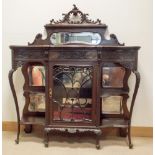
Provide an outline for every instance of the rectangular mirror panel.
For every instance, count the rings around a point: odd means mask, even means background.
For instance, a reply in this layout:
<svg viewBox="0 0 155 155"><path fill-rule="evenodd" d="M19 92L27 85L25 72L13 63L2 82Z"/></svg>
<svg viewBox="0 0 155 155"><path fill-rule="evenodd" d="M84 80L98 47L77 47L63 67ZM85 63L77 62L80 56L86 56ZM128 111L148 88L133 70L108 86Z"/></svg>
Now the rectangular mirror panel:
<svg viewBox="0 0 155 155"><path fill-rule="evenodd" d="M79 33L71 32L56 32L58 33L53 33L50 38L52 44L56 45L69 44L85 44L96 45L100 44L101 40L101 35L99 33L87 32L77 32Z"/></svg>
<svg viewBox="0 0 155 155"><path fill-rule="evenodd" d="M122 106L121 107L122 103L122 96L108 96L110 97L106 97L102 98L102 113L106 113L104 114L109 113L116 114L120 114L122 110L121 108Z"/></svg>
<svg viewBox="0 0 155 155"><path fill-rule="evenodd" d="M103 67L102 70L102 86L105 87L110 87L119 88L123 87L123 81L125 73L125 69L122 67Z"/></svg>
<svg viewBox="0 0 155 155"><path fill-rule="evenodd" d="M30 102L28 110L29 108L29 111L34 112L45 112L45 94L43 93L32 93L28 96L30 97Z"/></svg>
<svg viewBox="0 0 155 155"><path fill-rule="evenodd" d="M42 66L29 66L28 69L29 83L30 86L45 86L45 68Z"/></svg>

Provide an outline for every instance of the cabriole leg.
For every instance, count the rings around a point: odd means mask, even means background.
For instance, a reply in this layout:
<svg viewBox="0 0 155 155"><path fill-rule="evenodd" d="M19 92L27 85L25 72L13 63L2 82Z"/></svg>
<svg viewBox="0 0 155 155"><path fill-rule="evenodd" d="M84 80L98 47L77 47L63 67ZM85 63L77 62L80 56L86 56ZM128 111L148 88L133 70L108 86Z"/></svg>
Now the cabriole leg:
<svg viewBox="0 0 155 155"><path fill-rule="evenodd" d="M20 128L20 116L18 102L15 90L13 82L13 74L15 70L13 69L12 68L9 72L9 76L7 77L9 77L9 81L10 85L14 100L16 109L17 117L17 139L15 141L17 145L19 142Z"/></svg>
<svg viewBox="0 0 155 155"><path fill-rule="evenodd" d="M133 145L131 141L131 122L133 109L134 105L138 90L140 82L140 75L138 71L134 71L133 73L135 74L136 80L135 87L132 99L131 104L130 110L130 114L128 128L128 135L129 147L130 149L133 148Z"/></svg>
<svg viewBox="0 0 155 155"><path fill-rule="evenodd" d="M129 148L132 149L133 147L133 145L131 141L131 129L130 131L131 127L129 125L128 130L128 136Z"/></svg>

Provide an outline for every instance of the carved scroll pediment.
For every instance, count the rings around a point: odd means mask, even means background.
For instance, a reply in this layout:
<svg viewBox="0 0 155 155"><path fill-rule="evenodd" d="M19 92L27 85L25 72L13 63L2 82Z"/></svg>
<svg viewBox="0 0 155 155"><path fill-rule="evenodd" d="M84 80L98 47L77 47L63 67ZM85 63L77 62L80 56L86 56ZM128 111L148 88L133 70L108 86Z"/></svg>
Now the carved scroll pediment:
<svg viewBox="0 0 155 155"><path fill-rule="evenodd" d="M28 45L53 45L58 44L65 45L71 42L72 39L72 44L76 43L77 44L81 44L83 43L87 45L99 45L97 44L104 45L115 45L124 46L124 44L119 43L118 39L117 39L116 35L112 34L110 34L110 39L106 39L105 33L107 29L108 26L106 24L102 24L100 19L96 19L98 20L92 20L88 18L88 14L83 12L78 9L76 5L73 5L73 9L67 13L66 14L62 14L63 18L59 20L56 20L52 19L49 24L45 24L45 28L47 35L48 36L44 39L42 38L42 34L37 34L33 42L32 43L28 43ZM88 37L84 41L79 39L80 40L76 39L82 37L82 36L86 38L86 36ZM74 38L73 40L73 37L68 38L70 37L68 36L74 36ZM77 37L75 37L75 36L79 36Z"/></svg>
<svg viewBox="0 0 155 155"><path fill-rule="evenodd" d="M73 8L73 9L67 13L65 14L61 14L63 15L63 19L55 21L53 18L50 22L50 24L96 24L101 25L101 22L101 20L97 19L96 21L89 19L88 16L89 14L84 13L78 9L76 5L74 3ZM107 25L103 24L102 25L105 25L105 26Z"/></svg>

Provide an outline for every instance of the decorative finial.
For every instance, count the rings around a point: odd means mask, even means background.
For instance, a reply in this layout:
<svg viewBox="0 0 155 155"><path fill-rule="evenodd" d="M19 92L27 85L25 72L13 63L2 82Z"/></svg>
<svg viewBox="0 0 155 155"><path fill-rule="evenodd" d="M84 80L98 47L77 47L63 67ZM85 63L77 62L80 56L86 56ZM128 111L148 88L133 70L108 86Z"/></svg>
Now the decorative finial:
<svg viewBox="0 0 155 155"><path fill-rule="evenodd" d="M74 4L73 3L73 8L74 6L73 10L78 10L77 6Z"/></svg>

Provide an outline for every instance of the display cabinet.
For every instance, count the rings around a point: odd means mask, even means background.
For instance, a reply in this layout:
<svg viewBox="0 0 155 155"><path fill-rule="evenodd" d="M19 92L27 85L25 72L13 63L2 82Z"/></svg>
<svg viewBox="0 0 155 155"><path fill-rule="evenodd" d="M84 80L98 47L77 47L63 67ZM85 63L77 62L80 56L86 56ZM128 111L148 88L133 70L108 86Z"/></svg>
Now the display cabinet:
<svg viewBox="0 0 155 155"><path fill-rule="evenodd" d="M105 134L103 129L111 127L114 128L118 128L121 137L128 137L129 148L132 148L130 129L131 129L131 121L133 109L140 81L140 76L137 67L139 46L126 46L118 42L116 35L110 34L107 40L107 25L101 23L99 19L95 21L89 19L87 14L83 13L74 5L73 9L66 14L63 14L63 19L57 21L51 20L49 24L45 25L45 28L47 35L46 39L42 39L42 35L38 34L32 43L30 43L26 46L20 46L14 45L10 46L12 57L12 68L9 73L9 80L15 103L17 115L17 119L18 127L16 143L19 143L20 127L21 124L25 125L24 131L27 133L31 133L34 125L42 125L44 129L44 140L45 146L48 146L49 135L54 135L56 133L68 133L72 134L93 133L96 135L96 149L100 148L99 140L101 136ZM21 66L25 82L23 88L25 103L22 114L19 113L19 107L13 81L13 73ZM134 73L136 78L135 87L131 99L131 103L127 102L129 95L129 91L128 80L132 72Z"/></svg>

